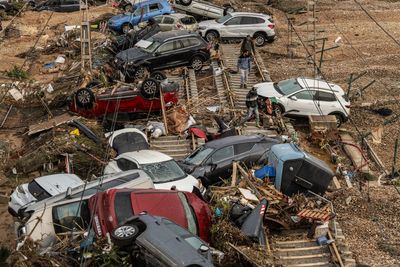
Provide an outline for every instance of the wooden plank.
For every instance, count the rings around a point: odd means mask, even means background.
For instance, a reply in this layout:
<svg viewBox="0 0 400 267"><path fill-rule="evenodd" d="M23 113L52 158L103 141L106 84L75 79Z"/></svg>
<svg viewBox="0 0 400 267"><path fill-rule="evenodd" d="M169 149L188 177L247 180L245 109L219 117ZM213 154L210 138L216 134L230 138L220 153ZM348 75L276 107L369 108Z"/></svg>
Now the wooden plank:
<svg viewBox="0 0 400 267"><path fill-rule="evenodd" d="M68 113L64 113L64 114L52 118L47 121L32 125L29 126L29 130L27 134L30 135L38 133L47 130L51 129L62 124L70 122L73 120L79 119L79 117L77 116L72 116Z"/></svg>
<svg viewBox="0 0 400 267"><path fill-rule="evenodd" d="M334 176L332 180L333 183L336 189L341 189L341 186L336 176Z"/></svg>
<svg viewBox="0 0 400 267"><path fill-rule="evenodd" d="M304 263L289 265L284 265L287 267L313 267L324 266L328 266L331 264L328 262L318 262L314 263Z"/></svg>
<svg viewBox="0 0 400 267"><path fill-rule="evenodd" d="M160 99L162 112L163 122L164 122L165 134L168 135L168 127L166 114L165 103L163 93L161 89L161 86L160 89Z"/></svg>
<svg viewBox="0 0 400 267"><path fill-rule="evenodd" d="M232 173L232 177L231 186L236 186L237 180L237 162L233 162L233 164L232 169L233 167Z"/></svg>
<svg viewBox="0 0 400 267"><path fill-rule="evenodd" d="M297 251L312 250L320 249L323 247L319 246L314 246L310 247L306 247L292 248L279 248L275 249L276 251L285 252Z"/></svg>
<svg viewBox="0 0 400 267"><path fill-rule="evenodd" d="M319 254L308 255L296 256L279 256L279 259L284 260L288 260L305 259L320 258L325 257L329 257L330 259L330 254L328 253L323 253Z"/></svg>
<svg viewBox="0 0 400 267"><path fill-rule="evenodd" d="M369 172L369 168L368 163L363 157L360 147L348 133L341 133L340 135L341 141L342 139L344 149L346 153L350 158L354 166L360 171L364 173L368 173Z"/></svg>
<svg viewBox="0 0 400 267"><path fill-rule="evenodd" d="M344 265L339 252L335 243L336 242L332 242L330 245L333 249L335 253L337 259L338 259L340 267L344 267ZM328 235L329 239L334 241L334 239L333 239L332 235L328 229Z"/></svg>

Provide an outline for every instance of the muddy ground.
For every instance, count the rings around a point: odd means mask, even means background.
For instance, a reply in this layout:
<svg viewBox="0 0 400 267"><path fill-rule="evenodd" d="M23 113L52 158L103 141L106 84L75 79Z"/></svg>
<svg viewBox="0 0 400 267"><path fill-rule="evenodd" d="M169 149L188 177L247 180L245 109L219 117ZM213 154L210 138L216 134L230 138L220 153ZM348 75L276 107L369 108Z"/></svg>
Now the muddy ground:
<svg viewBox="0 0 400 267"><path fill-rule="evenodd" d="M328 37L324 47L340 46L324 53L322 68L323 74L327 79L340 85L347 91L347 81L352 73L356 74L367 73L354 83L351 95L373 80L377 81L364 92L362 97L352 101L352 105L357 106L364 102L373 102L379 100L395 100L388 107L396 114L400 112L400 105L397 99L400 91L399 80L399 46L382 31L360 8L354 1L347 1L319 0L316 11L317 24L316 28L317 38ZM332 195L338 213L338 217L351 250L358 262L372 266L400 266L400 223L398 219L399 196L392 186L384 186L367 191L365 185L360 193L357 187L351 190L344 189ZM275 42L260 49L267 67L274 81L292 77L313 75L312 65L307 63L305 50L295 33L289 39L287 19L282 11L266 6L264 1L253 1L242 6L241 9L269 11L273 13L277 28L278 37ZM5 73L15 65L21 66L25 59L15 56L28 51L36 41L38 35L52 13L44 12L39 13L28 11L14 21L14 25L20 32L20 36L0 40L0 80L7 81ZM364 1L358 0L370 13L396 40L400 40L399 23L400 1ZM352 108L352 121L345 123L344 127L355 133L357 128L362 134L372 130L390 117L383 117L365 108ZM45 47L48 41L57 37L62 31L64 25L79 23L80 16L79 12L65 14L55 12L49 21L44 34L38 41L37 47ZM392 164L394 141L400 134L399 122L396 121L384 127L381 144L374 144L373 147L389 170ZM5 199L0 206L0 215L2 219L0 226L1 246L14 247L13 221L7 212L7 203ZM56 58L57 54L40 56L33 64L31 78L43 82L49 82L60 74L40 74L40 66ZM313 36L312 26L300 25L310 17L311 13L293 14L295 28L304 42ZM21 135L15 130L0 130L0 139L11 141L12 150L21 146ZM17 182L2 176L0 192L9 192ZM103 6L91 10L90 17L93 18L105 12L116 12L112 8ZM24 123L17 115L7 123L10 128L14 124L19 126ZM281 1L292 9L294 5L304 6L304 1ZM316 50L321 49L322 42L318 41ZM344 204L350 195L351 199L350 204ZM288 44L293 52L288 54ZM313 51L313 47L308 45L309 52ZM3 21L3 26L7 25L7 21ZM335 43L338 37L342 39Z"/></svg>

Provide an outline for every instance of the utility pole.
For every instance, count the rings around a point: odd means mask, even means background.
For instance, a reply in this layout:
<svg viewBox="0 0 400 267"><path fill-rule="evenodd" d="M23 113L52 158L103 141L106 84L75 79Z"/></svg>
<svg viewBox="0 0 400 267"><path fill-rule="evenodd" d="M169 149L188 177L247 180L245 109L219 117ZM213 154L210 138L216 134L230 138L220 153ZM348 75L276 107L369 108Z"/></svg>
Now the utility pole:
<svg viewBox="0 0 400 267"><path fill-rule="evenodd" d="M92 68L91 42L90 27L89 17L88 2L87 0L80 0L80 11L82 20L81 21L81 33L80 37L81 45L81 69L82 73L89 72L91 72Z"/></svg>

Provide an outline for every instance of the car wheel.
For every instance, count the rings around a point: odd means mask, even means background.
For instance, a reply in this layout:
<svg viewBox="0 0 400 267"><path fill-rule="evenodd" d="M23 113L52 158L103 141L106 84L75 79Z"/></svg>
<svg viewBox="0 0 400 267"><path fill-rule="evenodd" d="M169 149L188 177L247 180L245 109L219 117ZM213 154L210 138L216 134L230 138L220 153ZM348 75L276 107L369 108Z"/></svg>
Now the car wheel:
<svg viewBox="0 0 400 267"><path fill-rule="evenodd" d="M336 119L336 124L337 128L339 128L343 122L344 120L342 115L337 113L333 113L335 114L331 114L329 115L334 115Z"/></svg>
<svg viewBox="0 0 400 267"><path fill-rule="evenodd" d="M200 71L202 69L204 61L201 57L198 56L194 57L191 61L191 67L196 71Z"/></svg>
<svg viewBox="0 0 400 267"><path fill-rule="evenodd" d="M121 28L123 33L127 34L125 33L128 33L132 28L133 30L133 28L132 24L128 23L124 23Z"/></svg>
<svg viewBox="0 0 400 267"><path fill-rule="evenodd" d="M133 12L133 6L130 4L128 4L124 6L123 9L125 12Z"/></svg>
<svg viewBox="0 0 400 267"><path fill-rule="evenodd" d="M218 32L211 30L212 31L208 31L205 36L205 38L208 42L212 42L213 40L217 39L219 35Z"/></svg>
<svg viewBox="0 0 400 267"><path fill-rule="evenodd" d="M134 78L135 80L142 79L146 76L147 72L147 68L143 66L139 66L135 71L134 74Z"/></svg>
<svg viewBox="0 0 400 267"><path fill-rule="evenodd" d="M125 247L131 245L132 245L132 243L139 234L140 233L139 228L139 227L135 225L127 224L128 225L123 225L116 228L111 232L111 235L113 243L119 247Z"/></svg>
<svg viewBox="0 0 400 267"><path fill-rule="evenodd" d="M83 108L91 108L93 105L95 98L94 94L93 93L90 89L84 88L83 89L79 89L75 94L75 100L78 107Z"/></svg>
<svg viewBox="0 0 400 267"><path fill-rule="evenodd" d="M142 95L146 98L154 98L159 97L160 93L160 85L158 80L151 78L148 79L144 80L141 86L141 91Z"/></svg>
<svg viewBox="0 0 400 267"><path fill-rule="evenodd" d="M192 2L192 0L179 0L180 4L184 6L189 6Z"/></svg>
<svg viewBox="0 0 400 267"><path fill-rule="evenodd" d="M156 71L150 74L150 78L160 81L165 80L167 78L165 74L163 72L159 71Z"/></svg>
<svg viewBox="0 0 400 267"><path fill-rule="evenodd" d="M264 34L262 33L257 33L254 35L254 39L255 45L259 47L264 45L266 41L266 38Z"/></svg>
<svg viewBox="0 0 400 267"><path fill-rule="evenodd" d="M274 107L274 111L276 115L278 113L282 115L284 113L284 109L282 105L278 104L275 104Z"/></svg>
<svg viewBox="0 0 400 267"><path fill-rule="evenodd" d="M235 12L235 10L232 6L228 5L224 7L224 13L223 11L224 16L228 14L229 13Z"/></svg>

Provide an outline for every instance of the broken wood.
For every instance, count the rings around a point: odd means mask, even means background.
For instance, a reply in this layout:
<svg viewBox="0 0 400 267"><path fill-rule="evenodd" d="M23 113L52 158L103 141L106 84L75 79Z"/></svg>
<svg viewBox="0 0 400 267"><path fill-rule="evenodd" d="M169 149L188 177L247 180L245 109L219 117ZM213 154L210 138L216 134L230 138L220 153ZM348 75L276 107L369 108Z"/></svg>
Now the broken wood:
<svg viewBox="0 0 400 267"><path fill-rule="evenodd" d="M34 125L30 125L29 128L28 135L32 135L43 131L51 129L62 124L64 124L80 118L77 116L72 116L68 113L64 113L64 114L54 117L51 119L47 121L39 123Z"/></svg>
<svg viewBox="0 0 400 267"><path fill-rule="evenodd" d="M341 132L340 137L342 141L344 150L351 160L356 169L363 173L368 173L369 169L368 162L364 155L362 150L360 147L348 133L342 133Z"/></svg>
<svg viewBox="0 0 400 267"><path fill-rule="evenodd" d="M236 186L237 180L237 162L233 162L232 171L232 177L231 186L233 186L231 187Z"/></svg>
<svg viewBox="0 0 400 267"><path fill-rule="evenodd" d="M0 126L0 128L2 128L6 121L9 115L9 114L11 111L13 107L13 105L10 105L10 106L2 122Z"/></svg>
<svg viewBox="0 0 400 267"><path fill-rule="evenodd" d="M329 239L333 241L330 245L333 248L335 255L339 262L340 267L344 267L344 265L338 250L336 244L335 245L335 241L332 236L332 235L328 229L328 235Z"/></svg>
<svg viewBox="0 0 400 267"><path fill-rule="evenodd" d="M230 246L237 252L241 255L249 262L254 266L259 267L263 267L261 266L257 263L254 262L253 259L250 258L245 254L237 247L231 243L229 241L228 244Z"/></svg>
<svg viewBox="0 0 400 267"><path fill-rule="evenodd" d="M258 199L262 198L262 196L259 192L255 185L251 181L248 174L240 165L241 164L237 164L237 167L244 179L248 185L253 190Z"/></svg>
<svg viewBox="0 0 400 267"><path fill-rule="evenodd" d="M333 176L332 181L336 189L341 189L341 186L336 176Z"/></svg>
<svg viewBox="0 0 400 267"><path fill-rule="evenodd" d="M163 93L161 89L161 86L160 89L160 98L162 113L163 120L165 131L165 135L168 136L168 127L166 114L165 103Z"/></svg>

